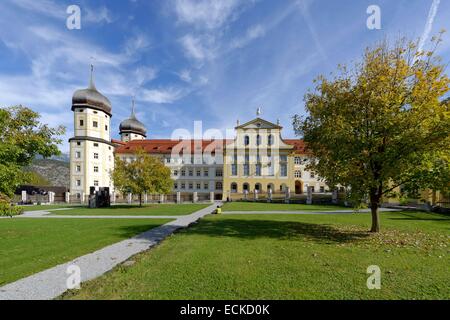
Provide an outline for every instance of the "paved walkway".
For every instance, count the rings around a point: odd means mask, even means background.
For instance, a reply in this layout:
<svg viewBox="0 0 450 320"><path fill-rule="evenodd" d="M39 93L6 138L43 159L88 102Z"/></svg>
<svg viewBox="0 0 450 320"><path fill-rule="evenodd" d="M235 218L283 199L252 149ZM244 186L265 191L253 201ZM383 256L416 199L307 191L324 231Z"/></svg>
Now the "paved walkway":
<svg viewBox="0 0 450 320"><path fill-rule="evenodd" d="M79 267L81 271L81 283L100 276L131 257L139 253L151 248L180 228L185 228L204 216L211 213L216 208L217 204L212 205L187 216L170 217L176 218L176 220L148 231L132 238L114 244L94 252L75 259L69 262L43 271L28 277L6 285L0 288L0 300L46 300L56 298L62 294L67 290L67 286L66 282L70 274L67 273L68 267L75 265Z"/></svg>
<svg viewBox="0 0 450 320"><path fill-rule="evenodd" d="M269 214L312 214L310 215L317 214L353 214L356 212L353 210L343 210L323 211L319 211L297 210L295 211L225 211L221 213L224 214L238 214L242 215L249 214L262 214L260 215ZM379 208L379 212L390 212L401 211L400 209ZM364 209L357 211L360 213L369 213L371 209Z"/></svg>

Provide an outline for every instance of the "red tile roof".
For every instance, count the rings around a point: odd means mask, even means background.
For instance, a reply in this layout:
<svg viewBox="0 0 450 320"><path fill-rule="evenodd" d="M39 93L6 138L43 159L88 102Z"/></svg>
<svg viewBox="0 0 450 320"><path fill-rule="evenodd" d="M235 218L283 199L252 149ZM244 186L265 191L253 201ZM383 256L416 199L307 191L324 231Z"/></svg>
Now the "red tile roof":
<svg viewBox="0 0 450 320"><path fill-rule="evenodd" d="M195 151L194 147L195 148L201 147L202 151L208 150L213 153L222 149L224 145L233 142L233 140L181 140L159 139L155 139L151 140L137 140L131 141L124 145L117 148L115 153L121 154L134 153L141 148L148 153L155 154L171 154L174 148L178 148L180 151L184 148L190 148L191 151Z"/></svg>
<svg viewBox="0 0 450 320"><path fill-rule="evenodd" d="M304 154L308 153L306 146L303 140L301 139L283 139L283 143L284 141L286 144L294 146L294 150L293 148L294 153L299 154Z"/></svg>
<svg viewBox="0 0 450 320"><path fill-rule="evenodd" d="M134 140L127 143L120 142L120 146L116 148L116 154L130 154L134 153L141 148L148 153L153 154L171 154L174 148L178 148L180 151L184 148L189 148L189 141L190 143L190 150L193 151L201 144L202 153L205 150L213 153L217 150L218 151L226 145L234 142L234 140L181 140L159 139L153 139L151 140ZM293 153L300 154L308 153L306 149L304 141L300 139L282 139L286 144L294 146ZM113 140L114 144L118 140Z"/></svg>

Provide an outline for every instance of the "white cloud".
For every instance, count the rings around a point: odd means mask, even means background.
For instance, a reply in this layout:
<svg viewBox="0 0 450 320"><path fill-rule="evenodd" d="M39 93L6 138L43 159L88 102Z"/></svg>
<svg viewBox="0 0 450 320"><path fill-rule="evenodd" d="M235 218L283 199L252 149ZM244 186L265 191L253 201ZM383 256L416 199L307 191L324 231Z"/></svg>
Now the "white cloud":
<svg viewBox="0 0 450 320"><path fill-rule="evenodd" d="M152 103L163 104L172 103L182 98L186 93L182 91L184 90L172 88L165 89L145 89L140 92L138 96L138 99L143 101Z"/></svg>
<svg viewBox="0 0 450 320"><path fill-rule="evenodd" d="M231 18L234 10L244 2L236 0L215 1L217 0L175 0L175 9L179 22L187 24L191 24L201 28L212 29L221 27L227 20Z"/></svg>
<svg viewBox="0 0 450 320"><path fill-rule="evenodd" d="M436 16L440 4L440 0L433 0L432 6L431 6L427 20L425 27L418 46L418 52L422 51L425 44L428 39L433 27L434 20Z"/></svg>
<svg viewBox="0 0 450 320"><path fill-rule="evenodd" d="M178 74L181 80L186 82L189 83L192 81L191 71L186 69L183 70Z"/></svg>
<svg viewBox="0 0 450 320"><path fill-rule="evenodd" d="M138 86L141 86L150 81L155 79L157 75L157 71L155 68L142 66L140 67L139 67L134 71L135 77L136 82Z"/></svg>
<svg viewBox="0 0 450 320"><path fill-rule="evenodd" d="M196 60L200 61L210 59L214 56L212 47L210 47L212 43L212 39L210 38L208 39L204 37L203 38L197 37L191 34L188 34L180 39L180 43L181 43L185 51L185 55Z"/></svg>
<svg viewBox="0 0 450 320"><path fill-rule="evenodd" d="M231 48L241 48L247 45L251 41L264 36L266 32L266 31L263 26L262 26L258 24L249 28L244 36L240 38L234 39L231 43Z"/></svg>
<svg viewBox="0 0 450 320"><path fill-rule="evenodd" d="M132 56L134 55L140 51L145 49L149 49L149 48L151 44L150 40L143 33L139 33L134 36L129 38L128 39L125 46L125 51L128 56Z"/></svg>

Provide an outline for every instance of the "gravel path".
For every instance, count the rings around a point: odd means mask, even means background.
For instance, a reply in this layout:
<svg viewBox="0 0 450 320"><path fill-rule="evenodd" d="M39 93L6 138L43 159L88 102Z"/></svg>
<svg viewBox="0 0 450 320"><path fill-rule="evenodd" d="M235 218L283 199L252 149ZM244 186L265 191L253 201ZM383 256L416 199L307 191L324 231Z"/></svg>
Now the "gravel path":
<svg viewBox="0 0 450 320"><path fill-rule="evenodd" d="M68 268L72 266L79 266L81 273L81 282L87 281L98 277L135 255L151 248L180 228L185 228L204 216L211 213L215 209L218 204L217 203L187 216L170 217L176 220L148 231L132 238L114 244L94 252L75 259L69 262L43 271L4 286L0 288L0 300L47 300L55 298L64 293L67 289L67 281L69 277Z"/></svg>

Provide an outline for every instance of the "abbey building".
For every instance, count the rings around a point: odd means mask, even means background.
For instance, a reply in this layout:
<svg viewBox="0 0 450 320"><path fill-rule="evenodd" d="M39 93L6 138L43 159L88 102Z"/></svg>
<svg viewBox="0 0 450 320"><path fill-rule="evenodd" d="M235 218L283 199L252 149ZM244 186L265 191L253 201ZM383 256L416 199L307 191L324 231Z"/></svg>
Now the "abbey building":
<svg viewBox="0 0 450 320"><path fill-rule="evenodd" d="M92 188L107 187L114 193L114 187L110 174L114 167L115 156L128 161L133 161L135 152L139 149L144 149L147 153L159 157L171 169L173 182L173 193L183 194L188 200L190 195L195 194L199 200L206 200L212 197L217 200L233 199L247 197L258 197L282 195L290 193L294 196L308 192L323 193L329 191L325 183L313 172L306 171L306 167L309 157L302 140L296 139L282 139L282 127L279 122L273 123L261 118L259 109L257 117L243 124L238 123L235 128L235 136L231 139L192 140L152 139L144 124L137 119L133 102L130 118L123 120L119 126L120 140L111 139L111 118L113 114L110 101L96 89L91 71L91 80L88 88L76 91L72 99L72 110L74 114L74 137L70 139L70 194L82 200Z"/></svg>

